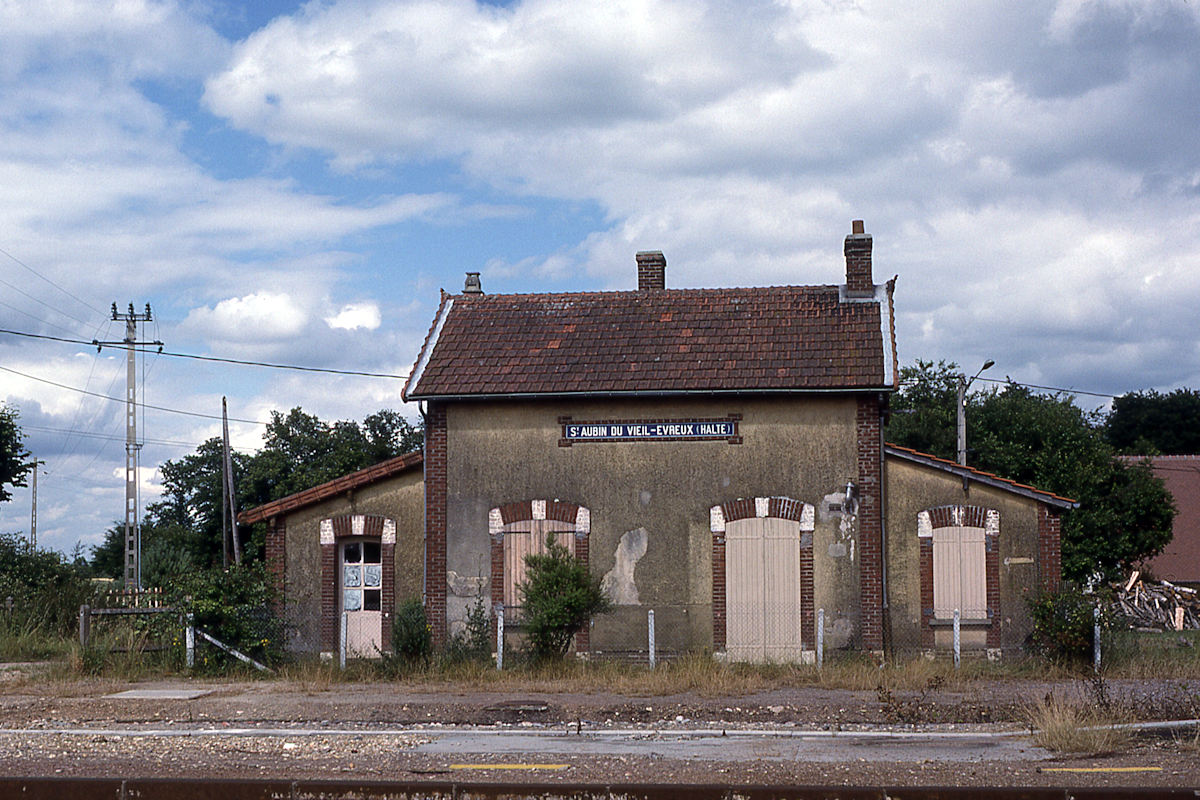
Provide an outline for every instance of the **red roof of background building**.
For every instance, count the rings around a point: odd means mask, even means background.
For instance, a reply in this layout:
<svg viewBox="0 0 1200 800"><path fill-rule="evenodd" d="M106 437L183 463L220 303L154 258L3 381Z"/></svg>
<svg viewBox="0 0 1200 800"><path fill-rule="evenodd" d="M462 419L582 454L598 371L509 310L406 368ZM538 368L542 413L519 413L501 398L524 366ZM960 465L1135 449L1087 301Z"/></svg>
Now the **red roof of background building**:
<svg viewBox="0 0 1200 800"><path fill-rule="evenodd" d="M894 378L886 367L894 352L891 330L890 285L886 310L873 298L858 302L839 300L838 286L787 286L781 287L503 295L446 295L404 391L405 399L523 394L671 393L729 391L863 390L889 388Z"/></svg>
<svg viewBox="0 0 1200 800"><path fill-rule="evenodd" d="M1135 456L1122 458L1128 463L1148 460L1155 475L1161 479L1172 496L1177 513L1173 523L1173 536L1161 554L1148 561L1146 565L1156 578L1175 582L1200 583L1200 455L1169 455L1148 457Z"/></svg>

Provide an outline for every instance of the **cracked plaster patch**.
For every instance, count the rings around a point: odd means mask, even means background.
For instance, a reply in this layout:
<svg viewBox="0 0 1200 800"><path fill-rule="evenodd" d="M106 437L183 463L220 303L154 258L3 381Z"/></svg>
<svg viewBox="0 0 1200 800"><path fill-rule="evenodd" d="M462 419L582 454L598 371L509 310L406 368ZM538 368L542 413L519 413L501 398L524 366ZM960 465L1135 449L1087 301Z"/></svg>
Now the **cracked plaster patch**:
<svg viewBox="0 0 1200 800"><path fill-rule="evenodd" d="M616 550L614 567L602 579L601 588L609 599L616 605L638 605L640 601L637 587L634 578L634 574L637 563L646 553L648 546L648 533L645 528L637 528L623 534Z"/></svg>

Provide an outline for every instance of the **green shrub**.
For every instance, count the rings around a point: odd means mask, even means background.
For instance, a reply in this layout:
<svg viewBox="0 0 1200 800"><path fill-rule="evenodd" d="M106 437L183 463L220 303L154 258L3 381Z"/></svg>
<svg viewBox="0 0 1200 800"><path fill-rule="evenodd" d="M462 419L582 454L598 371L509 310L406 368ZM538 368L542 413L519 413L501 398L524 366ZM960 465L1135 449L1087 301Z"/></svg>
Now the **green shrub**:
<svg viewBox="0 0 1200 800"><path fill-rule="evenodd" d="M393 619L392 638L393 656L404 666L411 666L421 663L427 663L432 649L432 630L427 620L424 607L419 599L409 599L400 604Z"/></svg>
<svg viewBox="0 0 1200 800"><path fill-rule="evenodd" d="M261 562L248 562L223 570L219 568L188 573L174 580L167 591L173 605L192 615L194 625L225 644L267 665L280 663L284 655L284 632L282 623L274 613L277 597L275 578ZM218 670L239 664L234 658L215 648L209 648L198 640L198 667L203 670ZM206 647L203 658L199 654L200 647Z"/></svg>
<svg viewBox="0 0 1200 800"><path fill-rule="evenodd" d="M1086 662L1092 660L1095 618L1094 611L1098 603L1103 610L1106 606L1098 595L1085 595L1076 588L1068 588L1052 593L1044 593L1028 601L1033 627L1029 642L1029 649L1034 653L1048 660L1058 662ZM1112 626L1111 615L1102 611L1100 621L1102 630Z"/></svg>
<svg viewBox="0 0 1200 800"><path fill-rule="evenodd" d="M62 649L61 642L75 633L80 606L90 601L92 594L91 582L73 565L66 562L60 553L31 549L19 535L0 532L0 653L6 658L37 658Z"/></svg>
<svg viewBox="0 0 1200 800"><path fill-rule="evenodd" d="M522 601L522 614L529 653L534 660L564 657L569 648L572 638L594 615L610 611L611 604L600 589L599 580L591 577L586 566L561 545L554 542L551 534L547 539L548 553L526 555L526 578L518 588Z"/></svg>

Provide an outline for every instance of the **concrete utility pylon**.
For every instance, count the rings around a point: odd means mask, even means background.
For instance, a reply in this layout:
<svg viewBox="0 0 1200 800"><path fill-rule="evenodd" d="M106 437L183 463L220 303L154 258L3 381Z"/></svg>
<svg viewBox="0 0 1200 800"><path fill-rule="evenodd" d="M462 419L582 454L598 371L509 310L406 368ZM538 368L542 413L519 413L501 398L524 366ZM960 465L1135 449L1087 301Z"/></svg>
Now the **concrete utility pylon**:
<svg viewBox="0 0 1200 800"><path fill-rule="evenodd" d="M146 304L144 313L134 312L133 303L129 304L128 313L118 313L115 301L112 305L112 320L126 322L126 337L120 342L94 342L97 346L121 344L125 346L127 354L126 419L126 471L124 540L125 544L124 581L125 587L141 589L140 536L137 482L138 457L141 445L137 440L136 409L136 354L138 346L155 345L161 350L162 341L137 342L137 323L153 320L150 304Z"/></svg>

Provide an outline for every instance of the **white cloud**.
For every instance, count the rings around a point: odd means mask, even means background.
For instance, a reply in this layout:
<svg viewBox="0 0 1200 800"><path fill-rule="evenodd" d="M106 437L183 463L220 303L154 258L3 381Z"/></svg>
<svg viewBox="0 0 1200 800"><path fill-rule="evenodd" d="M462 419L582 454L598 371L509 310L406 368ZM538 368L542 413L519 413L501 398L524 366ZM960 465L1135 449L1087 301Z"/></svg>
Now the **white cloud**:
<svg viewBox="0 0 1200 800"><path fill-rule="evenodd" d="M344 305L335 315L325 318L325 322L332 328L350 330L361 329L374 330L380 327L381 321L381 315L378 305L373 302L365 302Z"/></svg>
<svg viewBox="0 0 1200 800"><path fill-rule="evenodd" d="M223 299L212 308L203 307L192 310L183 325L212 340L251 342L287 338L299 334L306 326L310 316L298 301L289 295L262 290L245 296Z"/></svg>

